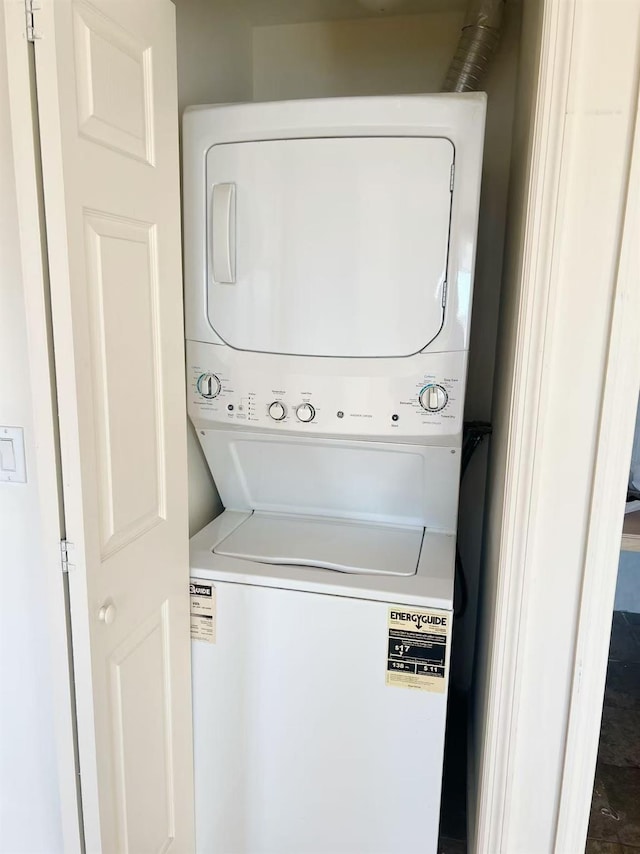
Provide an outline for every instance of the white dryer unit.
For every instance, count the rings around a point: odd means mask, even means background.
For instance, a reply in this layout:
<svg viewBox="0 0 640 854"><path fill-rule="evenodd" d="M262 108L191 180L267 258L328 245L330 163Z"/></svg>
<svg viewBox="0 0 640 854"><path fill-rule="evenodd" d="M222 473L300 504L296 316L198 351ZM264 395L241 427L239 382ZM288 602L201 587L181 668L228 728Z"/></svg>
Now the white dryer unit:
<svg viewBox="0 0 640 854"><path fill-rule="evenodd" d="M217 621L216 629L194 643L194 713L198 851L202 854L306 854L435 851L445 722L461 440L485 113L484 94L335 99L190 108L184 115L184 210L188 409L226 510L192 541L192 571L197 591L208 588L215 606L194 619Z"/></svg>

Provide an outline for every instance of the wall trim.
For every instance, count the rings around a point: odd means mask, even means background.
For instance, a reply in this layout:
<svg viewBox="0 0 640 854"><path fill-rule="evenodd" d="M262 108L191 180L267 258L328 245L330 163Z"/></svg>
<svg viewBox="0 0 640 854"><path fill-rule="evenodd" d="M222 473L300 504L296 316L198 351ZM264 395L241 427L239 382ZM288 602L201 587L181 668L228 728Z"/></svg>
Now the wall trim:
<svg viewBox="0 0 640 854"><path fill-rule="evenodd" d="M514 782L511 766L518 718L521 676L519 640L527 623L528 583L534 568L528 558L529 526L535 500L535 464L537 424L544 404L541 388L548 318L552 308L551 277L557 211L561 192L561 167L576 0L539 0L544 3L537 86L532 119L530 161L525 197L524 234L514 367L512 371L508 421L506 476L502 491L503 522L500 534L496 622L493 628L488 675L488 696L482 742L475 850L489 854L505 850L503 841L509 821L511 794Z"/></svg>
<svg viewBox="0 0 640 854"><path fill-rule="evenodd" d="M630 165L623 227L620 245L606 368L586 546L567 738L565 751L555 849L556 854L584 850L597 756L610 636L609 631L615 594L623 519L623 508L630 454L634 434L637 395L640 388L640 281L638 277L640 264L640 101L636 101L635 131L630 143Z"/></svg>
<svg viewBox="0 0 640 854"><path fill-rule="evenodd" d="M504 482L495 484L492 506L499 509L491 576L496 577L495 614L486 651L489 687L483 706L475 851L490 854L532 850L568 854L584 850L597 750L622 521L624 490L640 383L640 285L636 274L640 266L640 136L638 112L639 59L609 40L598 58L593 52L598 40L626 32L636 46L640 2L603 4L582 0L542 0L542 31L530 135L529 168L523 195L524 240L513 265L518 293L513 322L515 345L508 363L510 388L503 392L501 429L506 467ZM580 400L584 400L584 429L574 451L569 430L578 423ZM581 244L581 234L598 236L594 246ZM572 504L571 487L577 471L580 486ZM536 819L528 800L538 808L540 836L536 838ZM603 198L604 207L580 207ZM562 414L572 417L564 431ZM576 387L564 393L573 376ZM540 696L540 709L531 706Z"/></svg>

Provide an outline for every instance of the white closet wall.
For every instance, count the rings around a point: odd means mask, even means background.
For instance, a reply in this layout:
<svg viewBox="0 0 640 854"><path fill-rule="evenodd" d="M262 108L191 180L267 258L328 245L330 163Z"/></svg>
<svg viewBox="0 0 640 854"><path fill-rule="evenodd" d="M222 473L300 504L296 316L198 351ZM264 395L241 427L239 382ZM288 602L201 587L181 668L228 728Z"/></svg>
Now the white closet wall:
<svg viewBox="0 0 640 854"><path fill-rule="evenodd" d="M640 614L640 551L621 551L614 606L614 610L621 610ZM639 401L636 419L636 425L631 460L630 475L629 477L635 488L640 488L640 401Z"/></svg>
<svg viewBox="0 0 640 854"><path fill-rule="evenodd" d="M618 572L614 606L614 610L630 612L640 614L640 553L633 551L621 551Z"/></svg>
<svg viewBox="0 0 640 854"><path fill-rule="evenodd" d="M231 102L252 100L252 62L251 27L249 22L247 4L241 0L174 0L176 4L177 20L177 46L180 119L185 107L196 104Z"/></svg>
<svg viewBox="0 0 640 854"><path fill-rule="evenodd" d="M464 15L454 7L452 11L415 15L383 16L353 20L258 26L253 29L253 100L271 100L438 91L456 45Z"/></svg>

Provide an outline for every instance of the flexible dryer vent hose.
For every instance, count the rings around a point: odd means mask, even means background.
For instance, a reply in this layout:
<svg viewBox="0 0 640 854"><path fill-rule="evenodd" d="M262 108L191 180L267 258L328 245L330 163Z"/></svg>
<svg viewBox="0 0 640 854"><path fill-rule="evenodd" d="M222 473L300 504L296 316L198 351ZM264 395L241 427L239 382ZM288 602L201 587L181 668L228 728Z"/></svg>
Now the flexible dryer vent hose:
<svg viewBox="0 0 640 854"><path fill-rule="evenodd" d="M505 0L471 0L464 22L456 52L452 60L442 88L444 92L459 92L478 91L481 87L484 75L499 42Z"/></svg>

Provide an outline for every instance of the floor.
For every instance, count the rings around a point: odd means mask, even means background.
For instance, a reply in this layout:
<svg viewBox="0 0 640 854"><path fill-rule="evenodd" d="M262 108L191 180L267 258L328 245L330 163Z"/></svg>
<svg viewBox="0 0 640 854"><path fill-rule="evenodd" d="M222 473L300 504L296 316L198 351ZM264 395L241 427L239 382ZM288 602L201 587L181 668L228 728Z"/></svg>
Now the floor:
<svg viewBox="0 0 640 854"><path fill-rule="evenodd" d="M599 749L587 842L585 854L633 854L640 851L640 614L614 611Z"/></svg>
<svg viewBox="0 0 640 854"><path fill-rule="evenodd" d="M467 750L467 707L465 697L451 690L449 700L445 749L444 769L438 854L467 854L466 837L467 831L466 820L466 798L467 778L466 774Z"/></svg>

